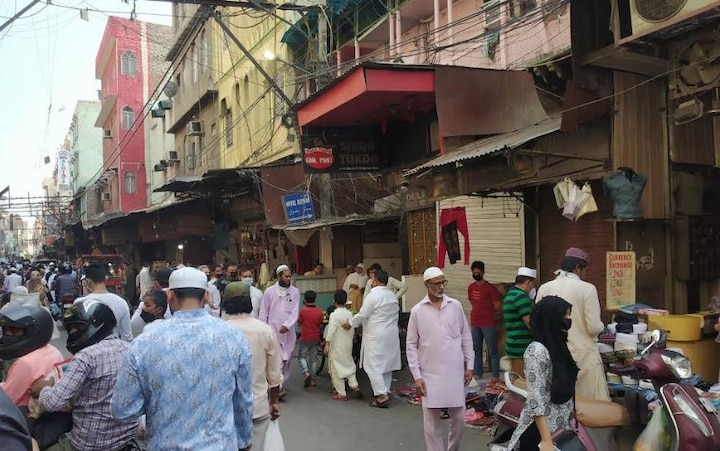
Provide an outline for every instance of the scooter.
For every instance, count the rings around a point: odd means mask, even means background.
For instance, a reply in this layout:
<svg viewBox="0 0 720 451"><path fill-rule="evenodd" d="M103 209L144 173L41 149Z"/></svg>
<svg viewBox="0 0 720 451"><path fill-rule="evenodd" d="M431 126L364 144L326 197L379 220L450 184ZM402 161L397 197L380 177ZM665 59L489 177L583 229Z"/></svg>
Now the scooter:
<svg viewBox="0 0 720 451"><path fill-rule="evenodd" d="M584 445L587 451L603 451L620 449L616 438L620 427L630 424L630 418L626 409L621 405L613 402L588 399L581 397L576 397L576 410L581 421L571 420L571 425ZM506 372L504 376L506 388L513 394L498 402L493 412L499 420L500 425L493 440L488 445L490 451L505 451L506 447L501 445L509 441L518 423L527 395L527 388L525 380L518 377L513 381L510 373Z"/></svg>

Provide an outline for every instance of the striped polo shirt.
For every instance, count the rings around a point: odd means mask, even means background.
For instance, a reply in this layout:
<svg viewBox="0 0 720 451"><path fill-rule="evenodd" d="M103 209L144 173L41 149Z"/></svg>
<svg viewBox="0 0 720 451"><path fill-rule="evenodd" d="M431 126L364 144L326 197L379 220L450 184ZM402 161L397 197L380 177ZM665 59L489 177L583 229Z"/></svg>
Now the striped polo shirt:
<svg viewBox="0 0 720 451"><path fill-rule="evenodd" d="M531 333L522 318L530 314L532 309L532 301L526 292L514 286L507 293L503 300L503 309L506 332L506 353L508 358L513 359L522 359L525 351L528 346L532 341Z"/></svg>

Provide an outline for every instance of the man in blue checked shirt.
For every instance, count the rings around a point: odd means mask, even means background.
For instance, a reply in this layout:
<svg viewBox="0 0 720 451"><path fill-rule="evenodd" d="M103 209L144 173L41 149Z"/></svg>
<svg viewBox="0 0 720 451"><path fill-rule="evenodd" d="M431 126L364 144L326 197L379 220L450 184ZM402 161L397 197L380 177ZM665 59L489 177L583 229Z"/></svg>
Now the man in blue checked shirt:
<svg viewBox="0 0 720 451"><path fill-rule="evenodd" d="M133 421L146 413L148 449L164 451L192 450L197 451L233 451L250 449L253 427L253 389L250 348L243 334L237 329L210 315L203 307L207 299L207 279L204 273L194 268L187 267L173 271L169 281L168 304L173 313L172 318L148 324L141 335L132 342L126 361L118 376L111 404L113 417L121 421Z"/></svg>

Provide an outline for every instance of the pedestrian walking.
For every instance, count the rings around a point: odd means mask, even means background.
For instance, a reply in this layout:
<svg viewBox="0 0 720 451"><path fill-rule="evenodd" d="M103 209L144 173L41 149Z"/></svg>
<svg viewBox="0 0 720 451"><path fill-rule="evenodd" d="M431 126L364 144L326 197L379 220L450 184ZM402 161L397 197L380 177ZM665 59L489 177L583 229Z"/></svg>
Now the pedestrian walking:
<svg viewBox="0 0 720 451"><path fill-rule="evenodd" d="M364 369L370 381L375 399L369 404L373 407L385 408L389 406L392 377L392 372L401 369L398 321L399 315L399 302L394 293L386 287L389 277L385 271L377 270L375 277L375 282L370 294L363 304L359 312L348 322L343 327L347 329L362 326L363 334L360 355L360 367Z"/></svg>
<svg viewBox="0 0 720 451"><path fill-rule="evenodd" d="M259 316L261 301L262 303L263 292L259 289L254 286L255 281L254 276L254 272L252 268L248 266L240 268L241 274L240 272L241 281L250 287L250 293L253 307L252 316L257 319Z"/></svg>
<svg viewBox="0 0 720 451"><path fill-rule="evenodd" d="M264 450L265 437L269 424L280 416L279 392L282 381L282 362L276 337L272 329L266 324L252 317L251 313L253 308L251 294L249 286L242 282L231 282L226 286L224 294L224 316L228 323L242 331L248 341L252 355L254 407L253 414L253 434L252 445L253 449Z"/></svg>
<svg viewBox="0 0 720 451"><path fill-rule="evenodd" d="M152 277L150 271L150 263L146 261L142 263L142 268L136 277L136 287L140 297L141 297L152 287L153 283Z"/></svg>
<svg viewBox="0 0 720 451"><path fill-rule="evenodd" d="M532 341L530 330L530 318L533 302L530 295L534 289L534 285L537 275L537 270L525 267L520 267L517 273L514 286L509 289L503 300L503 310L506 334L506 355L510 359L512 372L525 378L523 358L524 352Z"/></svg>
<svg viewBox="0 0 720 451"><path fill-rule="evenodd" d="M291 285L291 272L289 267L283 264L277 267L276 272L277 282L266 290L263 296L260 311L259 319L269 325L275 333L280 347L283 364L283 385L280 392L281 399L287 395L286 386L291 373L291 365L296 339L295 327L298 319L299 312L300 294L297 288Z"/></svg>
<svg viewBox="0 0 720 451"><path fill-rule="evenodd" d="M236 328L217 318L212 317L203 307L207 299L207 277L195 268L186 267L172 272L169 279L168 304L173 313L172 318L148 325L140 336L131 343L126 361L119 375L112 401L112 416L121 421L133 421L146 413L148 450L207 450L228 451L247 450L251 447L253 426L253 405L252 354L245 336Z"/></svg>
<svg viewBox="0 0 720 451"><path fill-rule="evenodd" d="M483 375L483 345L486 344L491 371L492 382L496 382L499 378L499 357L497 324L502 314L501 299L501 294L495 286L484 278L485 272L485 264L481 261L474 261L471 266L472 276L474 280L468 287L468 300L471 305L470 324L475 355L474 364L474 379L481 379Z"/></svg>
<svg viewBox="0 0 720 451"><path fill-rule="evenodd" d="M352 314L347 308L347 293L343 290L337 290L334 295L334 302L335 308L329 316L324 352L328 357L331 380L335 393L332 397L334 400L343 401L348 399L347 395L345 379L357 398L362 396L356 376L356 365L352 354L354 333L353 329L345 329L341 326L352 319Z"/></svg>
<svg viewBox="0 0 720 451"><path fill-rule="evenodd" d="M90 293L86 296L75 299L74 304L80 303L90 299L97 300L108 306L112 310L116 323L114 334L123 340L130 341L133 339L129 306L125 299L107 290L106 283L108 274L106 265L93 264L85 267L85 282L89 289Z"/></svg>
<svg viewBox="0 0 720 451"><path fill-rule="evenodd" d="M431 267L424 272L423 278L427 294L411 311L407 332L406 353L409 368L415 381L415 387L422 400L425 439L427 451L459 451L464 425L466 387L472 379L475 356L470 328L461 303L457 300L444 295L447 282L443 271L436 267ZM449 426L447 448L443 444L441 417L444 410L449 417Z"/></svg>
<svg viewBox="0 0 720 451"><path fill-rule="evenodd" d="M304 388L315 387L317 384L313 377L317 368L317 361L321 337L321 333L324 319L323 311L315 305L316 297L316 291L309 290L304 293L304 307L300 310L298 318L298 323L301 332L299 337L300 343L298 354L298 360L300 368L304 378Z"/></svg>
<svg viewBox="0 0 720 451"><path fill-rule="evenodd" d="M542 285L538 290L537 299L541 299L547 296L558 296L570 303L572 307L572 326L569 331L568 346L580 370L577 379L576 391L578 395L589 398L609 401L610 399L603 365L597 345L598 334L604 330L604 325L601 319L601 309L596 287L590 283L583 280L586 274L590 254L579 248L568 248L560 267L556 272L556 279Z"/></svg>
<svg viewBox="0 0 720 451"><path fill-rule="evenodd" d="M552 439L552 434L561 429L570 430L572 426L570 422L573 412L576 381L578 374L578 369L568 348L569 340L568 332L572 324L570 303L557 296L547 296L542 298L534 305L531 317L531 328L534 341L528 347L524 355L525 373L532 376L528 378L527 397L516 428L508 445L508 450L533 451L552 451L556 449Z"/></svg>

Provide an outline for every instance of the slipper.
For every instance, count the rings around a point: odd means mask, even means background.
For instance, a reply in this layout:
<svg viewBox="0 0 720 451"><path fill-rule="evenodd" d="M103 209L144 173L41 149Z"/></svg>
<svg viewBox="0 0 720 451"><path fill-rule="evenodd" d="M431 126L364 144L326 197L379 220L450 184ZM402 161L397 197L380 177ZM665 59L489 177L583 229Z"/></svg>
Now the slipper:
<svg viewBox="0 0 720 451"><path fill-rule="evenodd" d="M279 395L279 399L282 400L286 397L288 393L286 389L282 388L280 391Z"/></svg>
<svg viewBox="0 0 720 451"><path fill-rule="evenodd" d="M316 387L317 385L317 384L316 380L311 378L309 383L310 387Z"/></svg>
<svg viewBox="0 0 720 451"><path fill-rule="evenodd" d="M377 408L388 408L390 401L389 397L385 402L381 402L376 398L371 402L370 401L369 406Z"/></svg>
<svg viewBox="0 0 720 451"><path fill-rule="evenodd" d="M337 394L332 396L332 399L338 401L347 401L348 399L348 397L343 395L339 395Z"/></svg>
<svg viewBox="0 0 720 451"><path fill-rule="evenodd" d="M310 375L309 374L305 377L304 382L304 388L307 388L311 386L311 382L312 380Z"/></svg>

